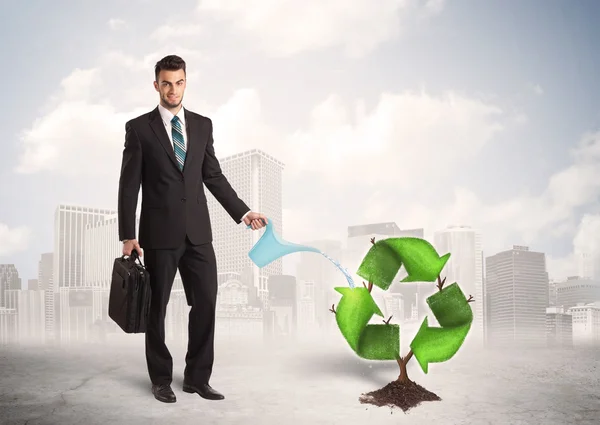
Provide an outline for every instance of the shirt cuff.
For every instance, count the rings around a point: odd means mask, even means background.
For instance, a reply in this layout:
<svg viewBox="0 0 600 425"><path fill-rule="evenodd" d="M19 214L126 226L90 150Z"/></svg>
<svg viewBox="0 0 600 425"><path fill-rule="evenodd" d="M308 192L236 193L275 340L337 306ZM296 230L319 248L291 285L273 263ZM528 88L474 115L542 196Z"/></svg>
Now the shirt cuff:
<svg viewBox="0 0 600 425"><path fill-rule="evenodd" d="M242 224L244 219L251 211L252 210L250 210L248 210L241 218Z"/></svg>

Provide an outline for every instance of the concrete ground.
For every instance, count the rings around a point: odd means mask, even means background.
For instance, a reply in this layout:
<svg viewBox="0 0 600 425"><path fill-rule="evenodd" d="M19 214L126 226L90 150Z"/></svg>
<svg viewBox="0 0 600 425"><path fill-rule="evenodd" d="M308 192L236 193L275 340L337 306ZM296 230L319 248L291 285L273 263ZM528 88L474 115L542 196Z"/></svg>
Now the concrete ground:
<svg viewBox="0 0 600 425"><path fill-rule="evenodd" d="M174 404L163 404L152 397L146 370L143 341L137 334L124 343L108 342L101 345L54 348L48 347L0 347L0 424L82 424L86 425L103 424L245 424L379 424L503 424L600 424L600 350L562 351L523 351L510 354L475 350L461 351L449 362L431 365L426 376L413 358L408 368L410 378L441 397L442 401L424 403L405 413L398 409L359 404L358 398L363 393L383 387L399 375L396 362L369 362L358 359L341 337L331 337L325 342L296 344L269 352L261 343L218 343L212 385L227 397L222 401L209 401L181 391L185 351L183 345L169 344L175 360L173 388L179 400Z"/></svg>

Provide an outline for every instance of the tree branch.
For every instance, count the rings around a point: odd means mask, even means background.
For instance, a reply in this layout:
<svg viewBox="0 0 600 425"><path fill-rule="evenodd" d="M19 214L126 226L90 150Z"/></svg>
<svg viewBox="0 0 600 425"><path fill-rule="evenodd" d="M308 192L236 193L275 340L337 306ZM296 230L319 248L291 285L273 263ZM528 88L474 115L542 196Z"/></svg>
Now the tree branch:
<svg viewBox="0 0 600 425"><path fill-rule="evenodd" d="M329 310L331 312L335 314L336 314L336 311L333 303L332 306Z"/></svg>
<svg viewBox="0 0 600 425"><path fill-rule="evenodd" d="M469 298L467 299L467 303L474 302L475 300L472 295L469 295Z"/></svg>
<svg viewBox="0 0 600 425"><path fill-rule="evenodd" d="M446 276L442 281L439 275L437 279L438 280L438 284L437 287L439 291L442 291L443 286L446 281Z"/></svg>

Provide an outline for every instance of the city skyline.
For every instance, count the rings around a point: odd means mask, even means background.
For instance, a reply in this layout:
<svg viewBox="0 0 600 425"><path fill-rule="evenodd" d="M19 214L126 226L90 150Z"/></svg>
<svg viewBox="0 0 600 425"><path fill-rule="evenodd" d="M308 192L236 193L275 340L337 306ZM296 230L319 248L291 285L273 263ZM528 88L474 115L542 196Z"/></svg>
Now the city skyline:
<svg viewBox="0 0 600 425"><path fill-rule="evenodd" d="M456 254L440 275L459 282L465 295L475 294L474 319L469 339L477 345L534 344L548 347L595 344L600 343L600 277L571 277L561 282L548 279L545 254L520 246L482 258L480 232L468 226L450 226L435 233L433 244L440 253L450 252ZM36 286L31 290L22 290L25 282L14 265L0 264L0 343L5 344L15 338L19 342L73 343L79 341L92 342L100 336L124 337L107 315L111 263L119 250L119 243L110 239L117 226L115 212L62 204L56 207L55 236L58 253L43 253L38 264L38 279L29 279ZM326 269L320 256L307 257L311 253L301 253L303 261L293 276L282 274L279 270L268 276L269 285L293 279L295 291L281 298L281 289L274 288L262 296L263 287L245 276L245 266L225 252L220 252L220 262L228 265L219 272L218 326L225 339L275 336L281 331L305 336L315 331L332 332L332 321L323 320L327 305L336 299L331 288L326 287L335 275L332 268ZM397 322L415 326L428 315L433 326L436 322L423 301L435 292L431 284L418 283L416 293L398 281L405 275L402 271L388 292L372 294L377 303L383 301L385 315L395 317ZM315 245L337 254L344 261L356 264L366 251L361 245L370 245L372 237L423 237L423 229L401 229L393 222L349 226L346 241L315 241ZM167 320L169 339L181 340L186 332L187 304L180 280L177 275ZM238 184L257 180L243 166L230 169L243 175ZM485 280L482 275L484 262L486 266ZM580 269L585 272L590 269L583 264ZM421 290L430 285L430 291Z"/></svg>
<svg viewBox="0 0 600 425"><path fill-rule="evenodd" d="M102 208L70 203L60 203L55 207L54 222L55 224L65 220L68 210L84 210L90 215L94 215L97 217L88 223L81 223L82 228L102 226L104 221L109 220L112 225L109 229L103 230L102 236L106 240L105 244L109 244L111 253L117 253L120 243L117 236L112 243L109 241L110 235L110 231L116 224L116 208ZM420 228L419 234L414 234L414 230L398 229L398 236L414 236L423 238L429 241L438 251L441 256L448 252L452 253L452 250L444 249L439 247L451 246L451 244L445 243L440 243L437 238L442 234L458 228L467 229L471 229L477 233L479 253L485 257L488 258L502 251L500 250L495 253L491 254L484 249L485 245L485 237L479 229L473 229L471 225L462 223L464 224L449 224L442 228L438 229L428 229ZM573 277L592 278L599 276L600 270L600 263L599 250L595 250L575 252L573 256L569 258L570 267L572 271L570 274L561 276L553 276L549 273L549 280L554 281L565 281ZM213 223L217 219L220 226L227 226L226 221L222 222L221 217L228 217L225 211L221 211L222 207L215 201L214 196L208 192L207 196L211 211L211 219ZM301 260L301 254L295 253L277 261L276 263L288 263L288 267L283 269L276 268L279 271L288 273L295 273L295 270ZM28 289L28 283L34 281L38 281L40 270L37 266L33 271L31 276L26 276L20 273L21 284L24 289ZM253 153L264 154L260 150L252 149L247 151L237 153L231 157L252 155ZM262 231L256 233L248 234L251 241L248 251L259 239ZM347 228L382 224L387 223L396 223L392 222L370 223L355 224L347 226ZM38 265L40 258L34 259L32 258L30 263L26 263L25 269L30 269L32 264ZM241 227L236 229L234 224L230 224L229 229L235 231L241 235L244 235L244 230L240 231ZM138 207L136 219L136 226L139 226L139 210L141 207L141 198ZM328 239L337 242L341 242L344 247L348 239L340 238L339 240L333 239ZM58 257L54 256L53 268L60 270L57 263ZM78 274L84 274L84 265L82 262L79 266ZM55 239L53 243L56 248L62 246L57 244L61 244L60 239ZM304 244L310 242L305 239L297 241L289 241L295 243L300 243ZM230 241L239 239L239 236L235 237L225 235ZM64 286L63 280L59 275L58 280L60 282L58 287ZM281 224L277 225L278 233L283 234ZM504 249L507 250L518 244L512 243ZM0 262L0 265L14 265L14 263L7 262L5 263ZM216 231L220 235L224 234L218 226ZM96 271L106 276L107 270L101 271ZM76 237L81 241L83 241L81 233ZM479 269L484 270L483 264L479 264ZM353 258L354 262L358 265L357 258ZM78 249L83 251L84 247L82 243L82 247ZM392 236L394 232L384 236ZM283 239L289 240L285 234ZM365 252L369 245L365 244ZM322 238L319 240L327 240L327 238ZM102 266L95 264L96 268ZM452 271L449 271L450 275L453 275ZM233 183L234 189L237 184ZM53 254L56 250L54 251L48 253ZM448 263L453 264L454 260ZM485 271L482 276L485 277ZM88 249L89 245L84 248ZM253 193L251 189L249 193ZM106 263L102 265L106 267ZM453 257L457 256L455 253Z"/></svg>
<svg viewBox="0 0 600 425"><path fill-rule="evenodd" d="M101 208L77 204L60 203L56 206L54 219L55 223L59 223L59 217L64 220L60 214L66 214L65 209L72 210L78 209L88 211L90 215L96 214L97 218L89 224L82 223L83 227L90 226L93 228L107 220L111 220L112 226L108 229L103 231L103 237L106 241L105 244L109 244L111 253L118 255L120 243L115 232L115 241L109 242L110 234L110 230L114 228L116 224L116 210L109 208ZM549 279L556 281L565 281L570 278L575 277L586 277L591 278L597 276L600 269L600 263L598 260L598 250L575 254L570 260L570 265L573 272L568 275L562 276L553 276L549 274ZM427 240L438 249L438 253L442 255L448 252L452 254L452 250L442 248L452 244L436 242L439 235L457 228L462 228L471 229L470 225L463 224L459 225L451 224L439 229L427 229L427 233L422 227L420 234L414 236L423 238ZM211 194L207 192L207 196L211 210L211 219L214 224L215 219L220 220L216 230L220 236L224 233L218 226L227 226L226 221L222 222L219 217L224 217L228 218L227 214L223 211L218 210L221 206L216 202ZM288 267L283 269L276 269L282 272L285 269L286 273L295 273L295 270L301 260L301 254L296 253L286 256L275 263L288 262ZM486 258L495 255L501 250L491 255L483 249L485 237L478 229L473 229L478 234L479 253ZM19 276L22 281L21 285L24 289L28 289L28 283L38 278L40 271L37 266L33 271L34 279L21 273ZM248 250L259 240L262 231L256 234L247 233L251 241ZM397 229L400 231L399 236L412 236L414 232L411 230L405 230ZM235 224L230 224L229 228L244 236L244 230L234 228ZM253 149L251 150L236 154L242 156L251 154L258 151ZM366 225L372 225L378 223L364 223L360 224L354 224L348 228ZM307 240L291 241L284 235L284 239L294 243L307 243ZM346 239L342 238L338 240L330 239L330 240L341 243L345 247ZM40 258L35 259L31 258L31 264L39 265ZM56 262L59 258L54 255L54 262L53 267L60 270ZM138 205L138 213L136 226L139 225L139 209L141 206L141 199ZM84 274L83 269L84 264L80 264L78 274ZM240 238L229 235L227 239L233 241ZM107 276L107 270L99 271L96 272ZM279 228L278 233L282 234L281 224L275 226ZM58 276L59 286L63 286L62 279ZM452 264L457 256L455 252L452 261L448 264ZM478 270L484 270L483 264L480 264ZM0 264L9 265L14 265L14 263L0 263ZM84 247L82 243L80 250L83 251ZM353 258L354 262L358 265L356 262L358 258ZM106 262L102 265L106 268L107 264ZM482 272L482 277L485 277L485 272ZM452 270L448 272L453 276ZM82 235L77 236L82 240ZM369 246L365 245L365 251ZM54 244L59 242L55 239ZM88 244L85 249L90 248ZM213 223L213 233L215 231ZM511 247L517 245L513 243ZM97 269L100 265L95 265ZM424 236L428 233L429 237ZM510 249L509 246L504 249ZM355 271L350 270L352 274ZM483 313L479 312L479 316ZM217 247L216 251L219 251ZM343 266L349 266L342 264Z"/></svg>
<svg viewBox="0 0 600 425"><path fill-rule="evenodd" d="M22 289L27 289L30 281L41 288L53 282L39 305L44 308L34 317L21 301L21 297L35 297L35 292L15 290L16 267L12 266L13 286L12 291L0 290L0 300L10 293L12 310L1 309L3 341L15 334L19 339L36 337L63 344L93 338L95 332L106 332L114 326L107 314L110 271L114 258L120 255L120 242L114 238L118 227L116 211L112 209L97 209L80 205L59 204L55 210L54 231L56 252L42 254L37 273L38 279L17 278ZM264 328L289 330L289 317L293 317L294 328L306 332L331 330L333 323L328 317L328 306L336 302L331 282L342 278L330 267L325 269L322 258L296 252L296 269L291 273L297 281L293 315L287 306L275 305L273 310L267 305L272 298L266 288L266 279L283 274L280 259L268 269L261 269L259 277L246 254L260 236L229 222L230 218L209 193L207 201L211 211L214 236L220 241L215 247L220 273L240 276L220 285L220 297L239 299L240 291L256 290L255 294L245 294L245 300L219 309L219 331L227 338L250 337ZM450 225L434 231L430 241L440 254L450 253L451 257L441 276L458 282L466 295L476 297L473 306L474 319L470 340L479 345L513 342L512 337L498 338L507 315L497 309L498 294L506 292L508 280L500 285L493 272L489 277L483 268L493 270L495 259L501 252L483 258L482 242L485 238L479 230L465 225ZM594 318L594 305L600 301L600 283L584 293L568 291L569 284L578 289L578 284L556 281L548 278L544 253L542 267L544 277L537 291L502 305L510 310L525 299L520 316L516 315L508 321L519 320L527 327L535 320L534 329L513 328L509 334L532 332L537 338L525 337L525 341L544 343L552 338L565 342L575 340L586 343L590 336L585 330L588 323L585 314L577 313L571 322L571 311L588 312ZM281 182L283 164L259 150L249 150L223 159L223 169L240 195L252 199L253 205L265 205L269 218L281 217ZM348 226L346 240L315 241L314 245L337 257L358 280L355 270L369 247L371 238L412 236L424 238L424 229L400 229L394 221ZM434 293L433 284L393 285L388 293L373 293L374 299L384 304L384 313L412 326L430 314L425 299ZM172 291L172 301L166 321L169 338L178 340L185 335L186 299L178 275ZM590 254L576 258L581 277L597 271L589 262ZM526 279L518 285L524 295L532 282ZM558 300L560 312L552 315L548 309L558 303L551 300ZM43 265L50 262L53 267L50 279ZM267 303L257 308L251 299L259 299ZM541 291L543 301L532 304ZM42 329L34 324L41 317ZM283 233L280 222L276 232ZM397 279L406 273L402 270Z"/></svg>
<svg viewBox="0 0 600 425"><path fill-rule="evenodd" d="M450 258L440 273L440 279L457 282L469 300L474 297L472 325L467 346L474 347L530 344L549 347L600 344L600 276L593 260L596 253L580 253L576 260L581 276L571 276L563 281L549 278L545 253L532 251L526 246L513 245L512 249L484 257L482 242L485 238L479 230L467 225L451 225L435 231L429 241L441 256L450 252ZM121 244L114 237L118 229L118 216L113 209L100 209L77 205L60 204L54 210L54 252L42 254L38 263L37 279L23 279L14 264L0 264L0 344L36 342L55 344L89 343L126 337L108 315L113 260L121 255ZM230 222L231 218L211 194L207 200L211 215L219 277L216 316L220 338L226 340L257 339L273 342L310 335L331 333L334 327L328 313L334 310L337 298L333 286L342 276L321 256L306 252L292 253L299 260L292 274L283 273L281 258L259 270L246 255L262 232L250 232L239 224ZM284 164L257 149L222 158L223 169L235 190L280 224L273 223L276 233L282 235L282 181ZM357 269L372 243L385 238L414 237L427 239L423 228L401 229L394 221L347 226L346 240L317 240L309 244L336 257L358 282ZM427 306L427 298L435 293L435 283L401 283L408 271L400 269L388 291L374 291L373 299L384 306L382 311L410 332L427 316L431 325L439 325ZM165 321L169 340L185 341L189 308L180 276L177 272ZM139 229L139 212L136 218L136 233Z"/></svg>

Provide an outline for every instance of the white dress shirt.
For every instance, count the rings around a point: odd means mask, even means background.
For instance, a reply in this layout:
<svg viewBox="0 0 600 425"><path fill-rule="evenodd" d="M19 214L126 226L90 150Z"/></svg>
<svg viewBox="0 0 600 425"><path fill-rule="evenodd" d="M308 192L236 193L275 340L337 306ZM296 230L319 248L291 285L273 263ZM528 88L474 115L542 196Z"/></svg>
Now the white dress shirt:
<svg viewBox="0 0 600 425"><path fill-rule="evenodd" d="M172 126L171 121L175 115L160 104L158 106L159 111L168 136L172 146L173 145L172 134ZM184 107L182 106L176 115L177 115L180 121L183 135L184 142L184 146L186 150L188 145L187 140L186 123L185 118ZM241 219L243 225L243 219L252 211L250 210L244 214Z"/></svg>

